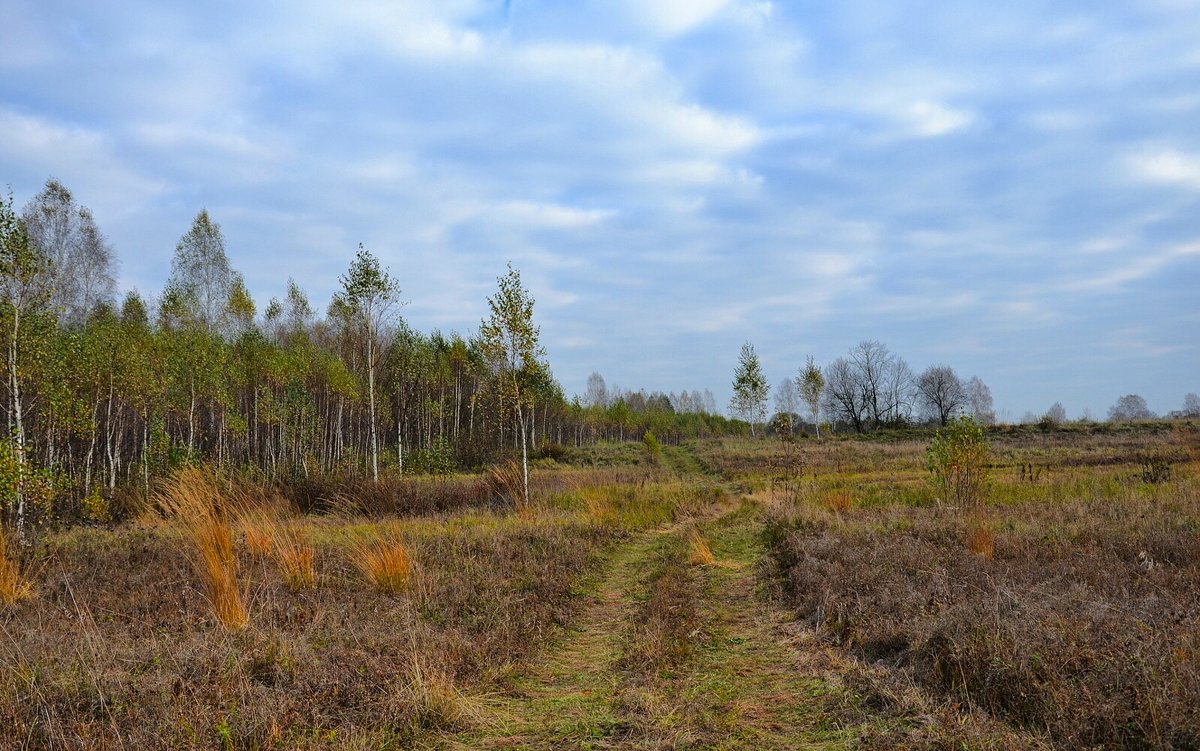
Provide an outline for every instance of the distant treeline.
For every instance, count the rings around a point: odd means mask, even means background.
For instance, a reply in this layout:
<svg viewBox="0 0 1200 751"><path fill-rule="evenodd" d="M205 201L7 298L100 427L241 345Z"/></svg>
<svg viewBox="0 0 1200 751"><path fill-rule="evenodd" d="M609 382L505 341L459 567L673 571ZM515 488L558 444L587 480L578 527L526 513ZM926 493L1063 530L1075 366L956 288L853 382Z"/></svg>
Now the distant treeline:
<svg viewBox="0 0 1200 751"><path fill-rule="evenodd" d="M220 227L202 210L176 246L170 279L156 301L129 292L118 302L114 279L114 254L87 209L79 206L67 188L53 179L18 215L11 196L0 202L0 337L4 347L3 406L10 440L0 442L0 489L8 519L40 509L87 509L121 488L150 491L154 478L186 462L199 460L260 473L266 478L330 473L369 474L375 466L396 472L444 472L489 462L518 450L523 427L531 454L546 444L578 445L599 440L637 437L652 429L663 442L740 432L745 425L705 411L711 400L628 393L610 403L587 405L567 399L535 345L522 361L504 362L504 331L467 337L414 331L399 317L398 287L370 253L361 248L324 316L318 315L301 289L290 280L286 297L259 309L227 257Z"/></svg>

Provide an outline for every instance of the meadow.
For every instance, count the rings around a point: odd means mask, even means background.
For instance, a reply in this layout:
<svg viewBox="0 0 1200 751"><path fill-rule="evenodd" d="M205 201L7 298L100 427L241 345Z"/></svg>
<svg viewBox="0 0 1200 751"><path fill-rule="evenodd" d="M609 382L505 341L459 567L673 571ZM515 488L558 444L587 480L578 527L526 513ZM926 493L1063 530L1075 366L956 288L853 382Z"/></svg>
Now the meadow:
<svg viewBox="0 0 1200 751"><path fill-rule="evenodd" d="M862 439L722 439L659 447L628 443L552 452L533 469L530 499L520 499L502 473L383 479L379 484L305 481L270 488L198 468L175 474L129 522L49 530L19 572L0 573L0 629L0 745L15 748L1157 748L1200 747L1200 439L1194 426L1166 425L1124 430L992 431L982 503L970 513L940 496L925 465L930 433L905 433Z"/></svg>

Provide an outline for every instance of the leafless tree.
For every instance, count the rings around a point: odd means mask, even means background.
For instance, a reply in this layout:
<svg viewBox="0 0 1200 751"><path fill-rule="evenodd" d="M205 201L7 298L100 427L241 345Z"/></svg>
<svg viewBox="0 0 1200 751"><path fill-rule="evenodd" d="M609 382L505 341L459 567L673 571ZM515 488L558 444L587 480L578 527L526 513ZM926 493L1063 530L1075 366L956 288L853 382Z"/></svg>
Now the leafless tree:
<svg viewBox="0 0 1200 751"><path fill-rule="evenodd" d="M798 398L798 392L795 384L791 378L785 377L777 386L774 396L775 413L794 415L799 413L800 404Z"/></svg>
<svg viewBox="0 0 1200 751"><path fill-rule="evenodd" d="M937 419L943 427L947 425L949 419L968 405L966 389L952 368L947 365L932 365L925 369L915 382L919 400L929 415Z"/></svg>
<svg viewBox="0 0 1200 751"><path fill-rule="evenodd" d="M992 395L988 386L977 376L972 376L965 384L965 397L968 408L975 422L981 425L993 425L996 420Z"/></svg>
<svg viewBox="0 0 1200 751"><path fill-rule="evenodd" d="M845 358L837 358L825 368L825 388L823 396L823 409L831 421L838 421L849 424L858 432L863 432L866 412L865 395L852 363Z"/></svg>
<svg viewBox="0 0 1200 751"><path fill-rule="evenodd" d="M1119 398L1115 405L1109 409L1108 418L1110 422L1131 422L1141 420L1153 419L1155 415L1148 407L1144 398L1136 394L1128 394Z"/></svg>
<svg viewBox="0 0 1200 751"><path fill-rule="evenodd" d="M601 374L597 372L593 372L588 379L583 401L586 406L603 409L609 405L609 393L605 380Z"/></svg>
<svg viewBox="0 0 1200 751"><path fill-rule="evenodd" d="M32 243L47 261L48 267L45 279L49 304L62 324L80 326L96 304L103 301L112 301L115 289L114 273L115 259L111 248L97 226L89 209L78 205L69 189L54 178L49 178L41 192L24 207L22 217Z"/></svg>

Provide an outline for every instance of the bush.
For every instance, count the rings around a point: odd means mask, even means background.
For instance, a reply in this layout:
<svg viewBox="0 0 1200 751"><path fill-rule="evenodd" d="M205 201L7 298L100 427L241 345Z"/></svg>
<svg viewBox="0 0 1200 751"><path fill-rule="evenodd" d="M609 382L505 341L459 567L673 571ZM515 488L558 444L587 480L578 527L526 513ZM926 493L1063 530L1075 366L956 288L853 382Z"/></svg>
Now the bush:
<svg viewBox="0 0 1200 751"><path fill-rule="evenodd" d="M937 433L927 451L927 466L940 501L952 503L961 510L974 511L982 504L987 478L987 463L989 448L982 429L970 416L962 416L953 420L944 428Z"/></svg>

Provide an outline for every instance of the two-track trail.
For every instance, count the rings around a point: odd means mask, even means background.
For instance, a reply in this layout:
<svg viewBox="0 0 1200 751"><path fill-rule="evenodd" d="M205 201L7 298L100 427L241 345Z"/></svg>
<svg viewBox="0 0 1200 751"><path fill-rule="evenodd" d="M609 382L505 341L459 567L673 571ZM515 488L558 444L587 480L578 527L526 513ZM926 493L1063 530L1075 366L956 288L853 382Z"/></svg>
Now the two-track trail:
<svg viewBox="0 0 1200 751"><path fill-rule="evenodd" d="M614 549L602 572L593 580L574 621L488 700L488 722L468 732L431 739L430 746L441 748L538 749L648 749L652 748L751 749L841 748L854 747L858 732L842 723L848 696L806 667L804 656L788 642L788 618L759 594L755 567L762 556L759 507L751 501L727 498L704 515L632 536ZM709 544L715 562L703 566L691 561L697 538ZM668 459L676 471L697 472L694 459L676 454Z"/></svg>

